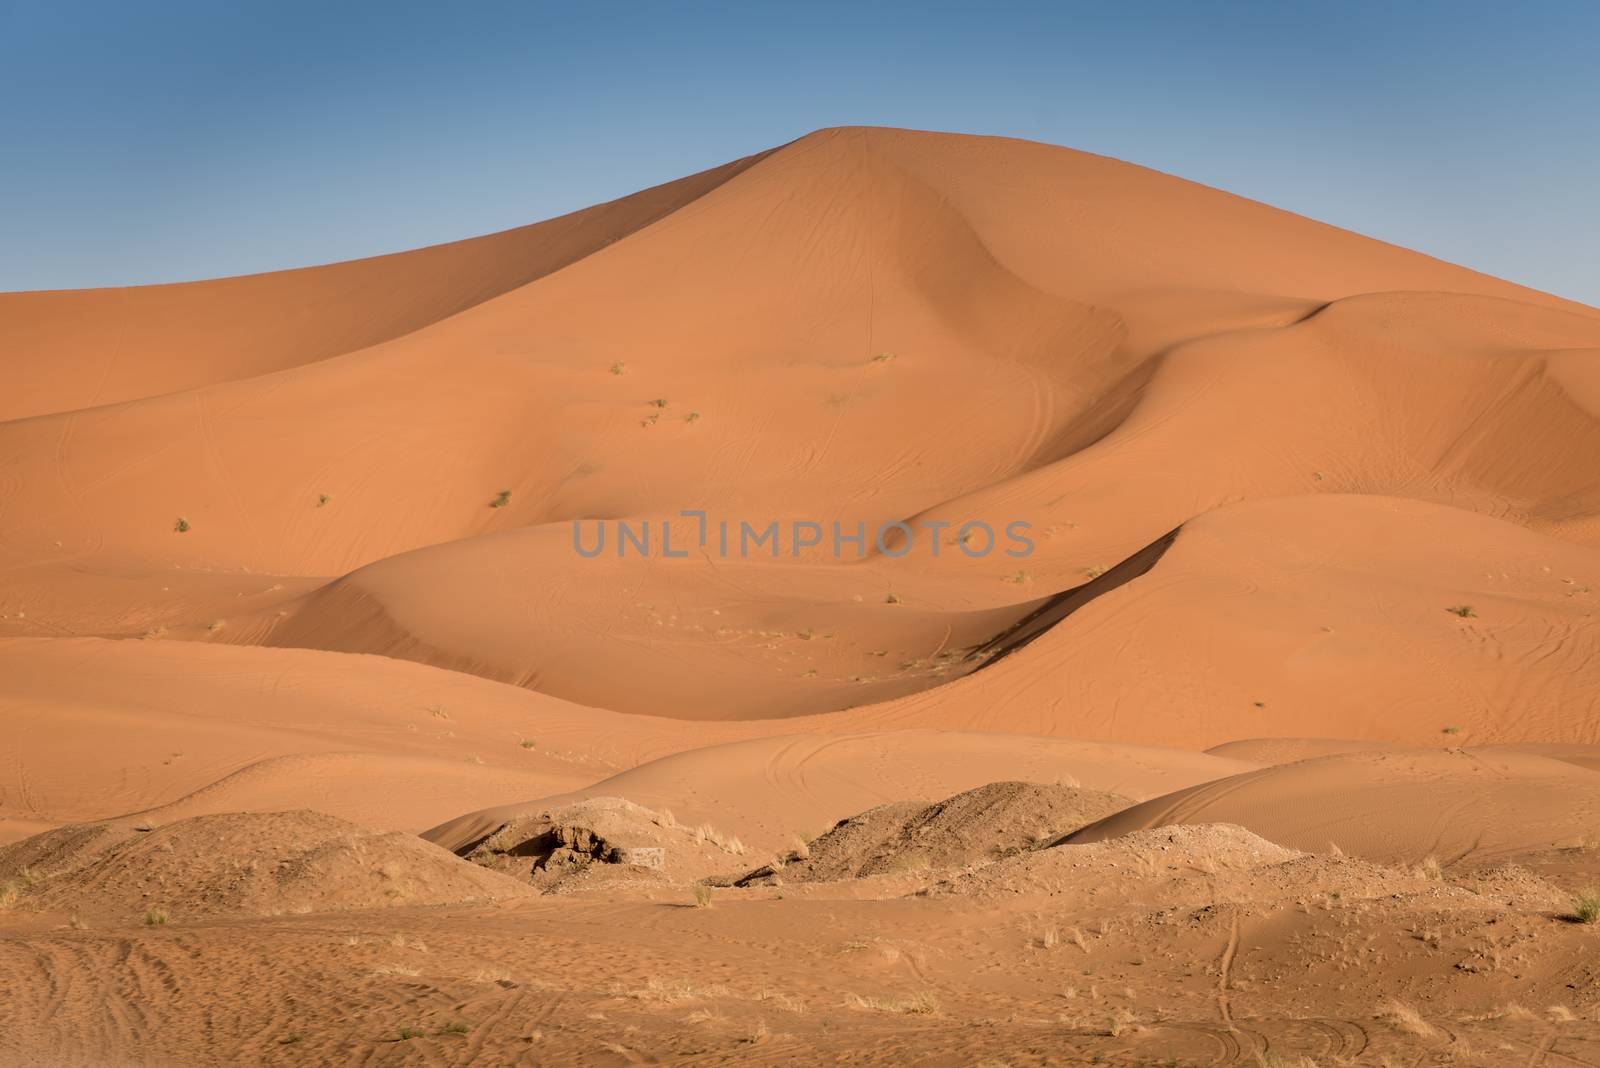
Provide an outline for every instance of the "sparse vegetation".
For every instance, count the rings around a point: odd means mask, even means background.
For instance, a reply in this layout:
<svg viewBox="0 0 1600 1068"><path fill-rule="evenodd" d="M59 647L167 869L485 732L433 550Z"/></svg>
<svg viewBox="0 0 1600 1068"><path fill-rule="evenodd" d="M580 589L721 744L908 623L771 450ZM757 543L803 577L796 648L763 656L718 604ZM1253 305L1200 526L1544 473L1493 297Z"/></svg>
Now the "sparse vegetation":
<svg viewBox="0 0 1600 1068"><path fill-rule="evenodd" d="M1092 580L1100 577L1105 574L1107 569L1101 565L1092 565L1084 568L1084 572L1087 577Z"/></svg>
<svg viewBox="0 0 1600 1068"><path fill-rule="evenodd" d="M890 591L885 598L885 603L890 604L897 604L901 603L901 598L896 594Z"/></svg>
<svg viewBox="0 0 1600 1068"><path fill-rule="evenodd" d="M701 418L700 413L696 411L691 411L685 415L684 420L687 423L695 423Z"/></svg>
<svg viewBox="0 0 1600 1068"><path fill-rule="evenodd" d="M1477 614L1473 606L1464 604L1446 607L1446 611L1462 618L1475 618Z"/></svg>
<svg viewBox="0 0 1600 1068"><path fill-rule="evenodd" d="M660 409L665 409L668 405L668 401L663 398L657 398L648 402L651 406Z"/></svg>
<svg viewBox="0 0 1600 1068"><path fill-rule="evenodd" d="M1442 880L1444 876L1443 867L1438 857L1430 855L1423 859L1417 870L1419 875L1432 880Z"/></svg>
<svg viewBox="0 0 1600 1068"><path fill-rule="evenodd" d="M1457 726L1447 726L1441 729L1441 733L1447 735L1454 735L1460 733L1461 728Z"/></svg>
<svg viewBox="0 0 1600 1068"><path fill-rule="evenodd" d="M471 1029L470 1025L460 1021L449 1021L440 1028L440 1034L458 1034L463 1035L469 1033Z"/></svg>
<svg viewBox="0 0 1600 1068"><path fill-rule="evenodd" d="M1600 923L1600 889L1589 888L1582 891L1574 897L1572 919L1579 924L1589 925Z"/></svg>
<svg viewBox="0 0 1600 1068"><path fill-rule="evenodd" d="M1135 1017L1130 1011L1123 1009L1114 1013L1107 1018L1106 1034L1112 1037L1118 1037L1126 1030L1128 1026L1135 1022Z"/></svg>
<svg viewBox="0 0 1600 1068"><path fill-rule="evenodd" d="M735 855L743 855L746 847L738 837L725 835L708 824L702 824L695 827L692 832L699 841L709 843L728 853Z"/></svg>
<svg viewBox="0 0 1600 1068"><path fill-rule="evenodd" d="M1258 1052L1250 1063L1251 1068L1319 1068L1317 1062L1307 1055L1301 1054L1283 1054L1270 1050L1263 1052Z"/></svg>
<svg viewBox="0 0 1600 1068"><path fill-rule="evenodd" d="M407 1027L401 1027L397 1033L397 1041L408 1041L412 1039L425 1036L426 1032L422 1029Z"/></svg>
<svg viewBox="0 0 1600 1068"><path fill-rule="evenodd" d="M317 502L317 507L320 508L325 506L330 502L331 498L328 494L324 493L318 495Z"/></svg>
<svg viewBox="0 0 1600 1068"><path fill-rule="evenodd" d="M536 748L536 741L529 739L524 739L520 741L520 746L525 749L532 749Z"/></svg>
<svg viewBox="0 0 1600 1068"><path fill-rule="evenodd" d="M702 883L697 883L692 887L693 901L693 908L708 908L712 906L713 892L710 886Z"/></svg>
<svg viewBox="0 0 1600 1068"><path fill-rule="evenodd" d="M618 376L624 375L627 371L627 367L625 363L619 360L611 364L610 369L610 374Z"/></svg>
<svg viewBox="0 0 1600 1068"><path fill-rule="evenodd" d="M1029 581L1031 577L1029 571L1020 569L1013 574L1004 577L1004 581L1015 584L1023 584Z"/></svg>
<svg viewBox="0 0 1600 1068"><path fill-rule="evenodd" d="M178 533L187 533L191 528L189 521L185 518L180 516L177 519L174 526L174 531Z"/></svg>
<svg viewBox="0 0 1600 1068"><path fill-rule="evenodd" d="M868 997L853 995L847 1002L848 1006L859 1010L911 1015L931 1015L939 1013L939 1006L936 996L930 991L922 991L915 994L900 998Z"/></svg>
<svg viewBox="0 0 1600 1068"><path fill-rule="evenodd" d="M1391 1024L1400 1030L1418 1037L1431 1038L1439 1033L1414 1008L1402 1002L1395 1000L1382 1005L1374 1017Z"/></svg>
<svg viewBox="0 0 1600 1068"><path fill-rule="evenodd" d="M162 926L170 923L170 915L166 909L158 906L149 909L144 918L145 926Z"/></svg>
<svg viewBox="0 0 1600 1068"><path fill-rule="evenodd" d="M502 489L490 503L490 507L495 508L501 508L506 506L510 501L512 494L509 489Z"/></svg>
<svg viewBox="0 0 1600 1068"><path fill-rule="evenodd" d="M896 359L896 354L891 352L880 352L873 357L873 362L886 363Z"/></svg>

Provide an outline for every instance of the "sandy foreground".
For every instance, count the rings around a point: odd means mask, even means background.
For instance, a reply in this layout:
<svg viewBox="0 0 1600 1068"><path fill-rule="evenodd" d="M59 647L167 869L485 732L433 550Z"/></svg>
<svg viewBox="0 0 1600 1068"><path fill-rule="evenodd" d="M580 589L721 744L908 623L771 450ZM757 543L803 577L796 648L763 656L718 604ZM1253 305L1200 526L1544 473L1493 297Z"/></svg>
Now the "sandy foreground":
<svg viewBox="0 0 1600 1068"><path fill-rule="evenodd" d="M416 252L276 274L118 290L0 295L0 1065L1261 1065L1600 1066L1600 312L1171 177L1067 149L1001 139L840 128L561 219ZM716 520L915 527L915 545L724 554L698 542L689 509ZM572 523L651 525L655 552L580 556ZM958 529L1026 523L1033 552L967 554Z"/></svg>

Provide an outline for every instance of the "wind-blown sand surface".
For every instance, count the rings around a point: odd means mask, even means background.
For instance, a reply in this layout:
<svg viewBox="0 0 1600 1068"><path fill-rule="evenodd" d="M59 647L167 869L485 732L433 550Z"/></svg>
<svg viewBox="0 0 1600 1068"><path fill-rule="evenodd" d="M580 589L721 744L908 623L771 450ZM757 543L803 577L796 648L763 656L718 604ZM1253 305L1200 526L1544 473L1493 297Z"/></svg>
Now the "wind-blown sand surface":
<svg viewBox="0 0 1600 1068"><path fill-rule="evenodd" d="M0 998L0 1064L1364 1064L1600 1065L1600 927L1577 922L1600 859L1600 312L1139 167L1060 148L1000 139L854 128L834 130L561 219L415 252L262 276L115 290L0 295ZM687 509L736 523L950 524L911 546L724 555L699 546ZM574 552L575 523L670 524L684 556ZM968 556L954 532L967 521L1031 524L1032 554Z"/></svg>

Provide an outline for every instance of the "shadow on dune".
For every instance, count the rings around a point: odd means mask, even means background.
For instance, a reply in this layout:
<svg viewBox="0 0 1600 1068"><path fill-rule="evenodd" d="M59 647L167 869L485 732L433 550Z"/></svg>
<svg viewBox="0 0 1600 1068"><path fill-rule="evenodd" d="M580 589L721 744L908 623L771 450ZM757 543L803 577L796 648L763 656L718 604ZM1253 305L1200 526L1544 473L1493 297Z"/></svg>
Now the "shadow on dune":
<svg viewBox="0 0 1600 1068"><path fill-rule="evenodd" d="M1150 571L1176 540L1181 527L1169 532L1089 582L1053 596L998 635L970 653L966 659L982 661L975 672L991 666L1034 640L1087 604Z"/></svg>

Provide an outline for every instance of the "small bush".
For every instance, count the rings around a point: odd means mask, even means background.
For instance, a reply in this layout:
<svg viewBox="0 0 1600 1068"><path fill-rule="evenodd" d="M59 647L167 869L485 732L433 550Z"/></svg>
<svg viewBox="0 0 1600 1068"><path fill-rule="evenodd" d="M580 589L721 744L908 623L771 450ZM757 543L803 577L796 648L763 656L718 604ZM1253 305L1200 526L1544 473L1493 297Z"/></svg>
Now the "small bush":
<svg viewBox="0 0 1600 1068"><path fill-rule="evenodd" d="M490 503L490 507L495 508L502 508L508 504L512 495L510 490L501 490Z"/></svg>
<svg viewBox="0 0 1600 1068"><path fill-rule="evenodd" d="M170 916L166 909L159 907L153 907L147 911L144 920L145 925L152 927L166 925L170 920Z"/></svg>
<svg viewBox="0 0 1600 1068"><path fill-rule="evenodd" d="M467 1034L471 1030L470 1025L460 1021L450 1021L440 1029L440 1033L445 1034Z"/></svg>
<svg viewBox="0 0 1600 1068"><path fill-rule="evenodd" d="M703 884L695 884L692 890L694 908L709 908L712 903L713 893L710 886Z"/></svg>
<svg viewBox="0 0 1600 1068"><path fill-rule="evenodd" d="M426 1032L419 1028L402 1027L397 1033L399 1041L408 1041L412 1039L425 1036Z"/></svg>
<svg viewBox="0 0 1600 1068"><path fill-rule="evenodd" d="M317 504L318 508L324 507L332 498L326 493L318 495Z"/></svg>
<svg viewBox="0 0 1600 1068"><path fill-rule="evenodd" d="M1574 905L1572 917L1577 923L1588 925L1600 922L1600 889L1589 888L1579 893L1574 899Z"/></svg>
<svg viewBox="0 0 1600 1068"><path fill-rule="evenodd" d="M613 363L610 367L610 373L619 376L625 374L627 369L625 363L619 360Z"/></svg>
<svg viewBox="0 0 1600 1068"><path fill-rule="evenodd" d="M1457 605L1448 607L1444 610L1462 618L1473 618L1477 616L1475 609L1470 605Z"/></svg>
<svg viewBox="0 0 1600 1068"><path fill-rule="evenodd" d="M189 521L183 517L179 517L176 521L174 527L174 531L178 533L186 533L191 529Z"/></svg>

